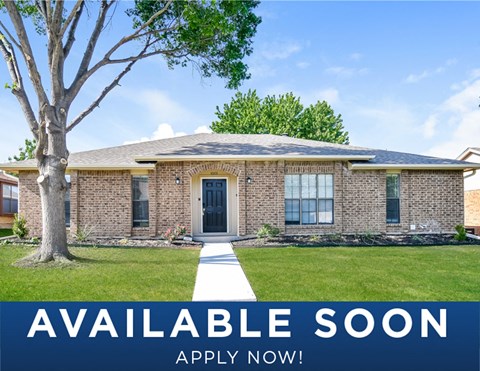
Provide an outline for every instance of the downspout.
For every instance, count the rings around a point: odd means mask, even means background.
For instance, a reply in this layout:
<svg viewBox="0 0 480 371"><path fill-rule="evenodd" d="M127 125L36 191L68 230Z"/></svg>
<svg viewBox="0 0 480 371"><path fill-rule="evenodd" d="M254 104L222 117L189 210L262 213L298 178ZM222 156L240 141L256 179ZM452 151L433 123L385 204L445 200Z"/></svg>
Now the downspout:
<svg viewBox="0 0 480 371"><path fill-rule="evenodd" d="M474 169L470 170L464 171L464 179L466 179L475 175L476 175L476 169ZM467 175L465 175L465 171L466 173L467 171L471 171L471 173Z"/></svg>

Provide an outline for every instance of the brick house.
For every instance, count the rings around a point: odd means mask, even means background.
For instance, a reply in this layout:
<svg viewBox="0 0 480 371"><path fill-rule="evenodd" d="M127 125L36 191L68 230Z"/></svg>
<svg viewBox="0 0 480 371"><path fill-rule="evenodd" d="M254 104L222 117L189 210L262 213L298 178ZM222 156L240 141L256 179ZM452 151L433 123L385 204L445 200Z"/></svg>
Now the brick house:
<svg viewBox="0 0 480 371"><path fill-rule="evenodd" d="M464 219L463 173L480 165L459 161L291 138L285 136L265 135L197 134L188 136L159 140L71 154L67 171L70 185L67 209L70 229L74 231L87 225L92 226L98 236L123 237L128 236L151 237L160 235L168 228L181 223L196 239L221 235L233 238L254 234L265 223L278 227L285 234L374 233L449 232ZM26 217L31 234L41 234L40 199L36 179L38 175L34 161L0 165L18 173L20 182L20 213Z"/></svg>
<svg viewBox="0 0 480 371"><path fill-rule="evenodd" d="M480 235L480 173L477 173L474 169L470 172L466 173L464 186L465 194L464 192L465 206L465 226L473 231L475 234ZM475 162L480 162L480 147L469 147L456 159L461 160Z"/></svg>
<svg viewBox="0 0 480 371"><path fill-rule="evenodd" d="M18 210L18 179L5 173L0 170L0 228L11 228L13 223L14 215Z"/></svg>

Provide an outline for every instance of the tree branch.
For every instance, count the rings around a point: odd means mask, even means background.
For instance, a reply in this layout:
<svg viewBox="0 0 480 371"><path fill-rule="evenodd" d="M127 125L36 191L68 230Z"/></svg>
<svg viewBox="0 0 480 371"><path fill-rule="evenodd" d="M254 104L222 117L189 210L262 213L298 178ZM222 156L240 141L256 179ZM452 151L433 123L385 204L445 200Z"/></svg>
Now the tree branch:
<svg viewBox="0 0 480 371"><path fill-rule="evenodd" d="M67 39L64 48L64 58L66 59L68 55L75 40L75 36L76 30L84 8L84 2L83 0L79 0L77 4L80 3L80 7L75 10L74 18L71 22L71 26L69 30ZM66 28L63 33L66 32ZM73 9L72 11L71 15L72 13L73 15Z"/></svg>
<svg viewBox="0 0 480 371"><path fill-rule="evenodd" d="M19 102L27 120L27 122L35 138L38 139L38 123L34 114L30 103L23 86L22 76L21 76L16 57L13 49L11 45L2 33L0 31L0 48L8 68L12 81L13 85L11 89L12 92L16 97Z"/></svg>
<svg viewBox="0 0 480 371"><path fill-rule="evenodd" d="M48 46L48 59L50 70L52 104L56 104L64 97L64 66L63 43L63 36L59 33L62 26L63 17L64 1L62 0L55 0L55 8L50 20L46 25L49 39Z"/></svg>
<svg viewBox="0 0 480 371"><path fill-rule="evenodd" d="M138 60L138 59L130 62L125 68L112 82L112 83L108 85L88 108L81 113L67 126L66 131L68 133L74 128L88 115L96 108L100 106L99 105L109 92L115 88L119 83L122 78L130 71L132 67Z"/></svg>
<svg viewBox="0 0 480 371"><path fill-rule="evenodd" d="M13 24L21 46L21 51L26 63L31 81L39 101L39 107L49 101L45 93L34 57L25 27L21 15L20 15L15 3L12 1L3 2Z"/></svg>
<svg viewBox="0 0 480 371"><path fill-rule="evenodd" d="M43 17L46 21L47 19L47 14L46 5L45 1L41 0L35 0L35 2L36 6L40 13Z"/></svg>
<svg viewBox="0 0 480 371"><path fill-rule="evenodd" d="M87 49L76 76L68 90L68 99L71 103L76 96L86 81L97 71L102 67L108 64L117 63L124 63L142 59L142 57L134 56L121 62L111 62L110 59L111 55L120 47L125 44L140 37L148 36L156 31L141 32L147 28L157 18L167 11L173 0L169 0L162 9L151 16L148 21L143 24L133 33L120 39L105 55L105 56L90 69L88 67L91 61L95 47L103 27L108 9L116 0L113 0L109 3L103 3L93 32L88 44ZM160 51L150 55L161 54Z"/></svg>
<svg viewBox="0 0 480 371"><path fill-rule="evenodd" d="M84 74L88 71L88 67L91 61L97 43L100 35L104 26L105 20L107 14L109 9L115 0L112 0L110 3L106 2L102 2L96 22L88 43L83 57L74 80L72 84L68 90L69 101L73 101L78 92L83 84L84 83L80 83Z"/></svg>
<svg viewBox="0 0 480 371"><path fill-rule="evenodd" d="M133 33L129 35L124 37L115 44L105 55L104 59L109 59L114 52L120 47L125 44L133 40L137 39L143 35L149 34L152 32L146 32L148 33L141 34L142 31L149 26L160 16L166 11L173 1L174 0L169 0L162 9L155 13L143 24Z"/></svg>
<svg viewBox="0 0 480 371"><path fill-rule="evenodd" d="M8 37L15 46L21 51L21 46L19 43L9 31L1 21L0 19L0 26L4 31L7 35ZM5 38L5 35L4 36Z"/></svg>

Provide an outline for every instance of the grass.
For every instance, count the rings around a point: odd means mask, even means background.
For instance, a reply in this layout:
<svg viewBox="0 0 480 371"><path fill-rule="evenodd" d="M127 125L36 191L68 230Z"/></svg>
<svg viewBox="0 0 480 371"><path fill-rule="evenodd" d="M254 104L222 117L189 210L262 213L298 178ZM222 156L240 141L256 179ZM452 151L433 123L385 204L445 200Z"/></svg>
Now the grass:
<svg viewBox="0 0 480 371"><path fill-rule="evenodd" d="M192 297L199 255L199 251L191 249L143 248L70 248L71 253L80 258L80 264L66 268L13 268L12 263L32 252L33 248L7 245L0 247L0 301L190 301Z"/></svg>
<svg viewBox="0 0 480 371"><path fill-rule="evenodd" d="M289 248L240 248L235 251L258 299L262 301L480 301L480 246L435 246L433 247L383 247Z"/></svg>
<svg viewBox="0 0 480 371"><path fill-rule="evenodd" d="M13 234L12 229L0 229L0 239L1 237L12 236Z"/></svg>

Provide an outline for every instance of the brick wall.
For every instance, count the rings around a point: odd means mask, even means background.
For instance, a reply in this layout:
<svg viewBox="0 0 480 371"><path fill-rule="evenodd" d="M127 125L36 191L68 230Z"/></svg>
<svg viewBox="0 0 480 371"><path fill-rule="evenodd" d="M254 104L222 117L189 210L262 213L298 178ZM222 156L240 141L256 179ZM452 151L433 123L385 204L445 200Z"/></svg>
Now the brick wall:
<svg viewBox="0 0 480 371"><path fill-rule="evenodd" d="M131 213L131 176L129 171L79 171L76 179L77 185L73 184L72 193L79 192L76 196L78 211L78 215L77 228L93 228L93 235L100 236L120 236L130 235L132 218Z"/></svg>
<svg viewBox="0 0 480 371"><path fill-rule="evenodd" d="M38 171L21 171L19 174L19 214L26 218L30 236L42 236L42 215L40 195L40 191L36 180L38 176Z"/></svg>
<svg viewBox="0 0 480 371"><path fill-rule="evenodd" d="M463 224L464 218L464 204L463 175L463 171L429 171L410 171L409 174L409 223L417 225L417 231L421 231L422 229L418 230L418 226L425 226L423 230L427 231L438 224L440 230L445 231L454 231L455 224Z"/></svg>
<svg viewBox="0 0 480 371"><path fill-rule="evenodd" d="M156 196L157 202L156 206L157 220L157 233L162 234L169 228L182 223L190 233L191 229L191 221L188 204L190 204L190 177L185 174L184 162L167 162L157 165L156 170ZM180 184L177 185L175 181L177 177L180 178Z"/></svg>
<svg viewBox="0 0 480 371"><path fill-rule="evenodd" d="M465 195L465 226L480 226L480 190L471 190L465 192L464 197Z"/></svg>
<svg viewBox="0 0 480 371"><path fill-rule="evenodd" d="M79 227L94 226L95 235L108 236L159 236L169 227L183 223L191 233L191 175L217 169L237 177L238 227L240 235L253 235L265 223L278 227L282 233L291 234L409 232L411 224L416 224L418 233L433 226L443 231L452 231L455 225L463 223L463 171L402 171L400 186L400 224L386 224L386 170L362 171L348 170L348 164L343 162L244 161L220 162L170 162L158 164L155 169L149 171L149 204L150 224L148 228L131 228L131 175L129 171L80 171L71 173L71 230L75 231ZM285 226L284 215L284 175L301 173L320 174L325 173L334 174L334 225ZM39 191L36 181L37 173L21 171L20 176L20 213L26 217L31 235L41 235L41 213ZM480 204L479 196L471 202ZM180 178L180 185L175 182L176 177ZM253 180L247 184L248 176Z"/></svg>

